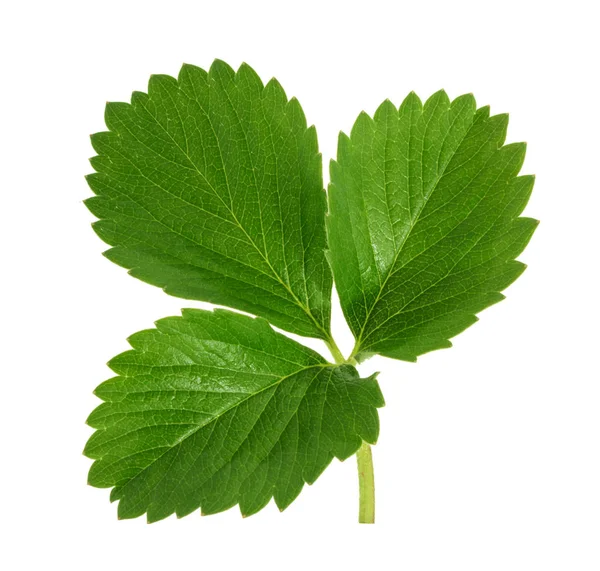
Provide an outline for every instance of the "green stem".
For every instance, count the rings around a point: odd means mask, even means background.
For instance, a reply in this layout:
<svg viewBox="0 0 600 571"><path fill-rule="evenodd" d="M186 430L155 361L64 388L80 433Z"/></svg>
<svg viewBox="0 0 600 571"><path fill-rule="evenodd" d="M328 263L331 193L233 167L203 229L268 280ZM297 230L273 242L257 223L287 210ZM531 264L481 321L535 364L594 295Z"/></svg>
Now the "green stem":
<svg viewBox="0 0 600 571"><path fill-rule="evenodd" d="M331 336L325 342L332 355L334 359L336 364L341 364L346 363L346 361L335 341Z"/></svg>
<svg viewBox="0 0 600 571"><path fill-rule="evenodd" d="M375 523L375 499L374 476L371 446L364 441L356 454L357 458L359 483L359 523Z"/></svg>
<svg viewBox="0 0 600 571"><path fill-rule="evenodd" d="M371 448L369 444L363 441L359 449L356 454L357 458L359 485L359 523L366 523L373 524L375 521L375 502L374 475ZM350 357L346 360L340 350L333 338L330 335L325 342L337 364L349 363L356 366L357 363L354 357L358 344Z"/></svg>

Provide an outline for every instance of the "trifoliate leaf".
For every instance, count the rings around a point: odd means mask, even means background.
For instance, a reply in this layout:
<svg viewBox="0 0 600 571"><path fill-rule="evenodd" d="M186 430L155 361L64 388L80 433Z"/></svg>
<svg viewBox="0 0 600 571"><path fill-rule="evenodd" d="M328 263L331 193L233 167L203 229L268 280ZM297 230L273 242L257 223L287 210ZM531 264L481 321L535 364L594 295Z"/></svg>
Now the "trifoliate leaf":
<svg viewBox="0 0 600 571"><path fill-rule="evenodd" d="M119 501L119 517L128 519L146 513L150 522L175 514L183 516L199 508L206 514L223 511L238 503L244 515L256 513L273 498L282 510L298 496L305 482L312 484L334 457L345 459L357 451L363 441L375 443L379 429L377 409L384 401L375 378L360 379L352 365L332 366L315 352L272 330L265 321L226 311L183 310L183 316L161 319L155 328L135 334L129 339L133 349L114 358L109 365L119 376L101 384L95 392L104 402L90 415L88 423L97 430L86 445L85 454L94 460L88 482L96 487L114 487L111 498Z"/></svg>
<svg viewBox="0 0 600 571"><path fill-rule="evenodd" d="M451 102L442 90L422 105L416 94L409 95L398 109L386 100L372 118L362 112L348 137L340 134L337 161L331 164L330 211L328 226L332 266L343 310L356 340L354 355L359 361L374 353L410 361L431 350L452 346L448 340L476 321L475 314L503 298L502 291L521 274L525 266L516 260L536 228L536 220L519 218L535 182L532 176L517 176L524 160L525 143L504 145L508 119L506 115L489 116L489 107L477 110L473 95L464 95Z"/></svg>
<svg viewBox="0 0 600 571"><path fill-rule="evenodd" d="M305 117L297 99L288 100L282 88L274 78L264 87L256 73L244 63L236 73L222 61L215 61L209 72L184 64L177 80L164 74L151 77L147 93L134 92L130 103L107 103L105 118L109 131L92 135L92 143L98 155L91 162L97 172L87 178L96 196L85 203L100 220L93 226L100 237L113 247L105 255L139 279L163 288L171 295L229 306L267 318L277 326L297 334L329 340L331 273L324 256L326 245L325 227L326 197L323 189L321 160L314 127L307 128Z"/></svg>

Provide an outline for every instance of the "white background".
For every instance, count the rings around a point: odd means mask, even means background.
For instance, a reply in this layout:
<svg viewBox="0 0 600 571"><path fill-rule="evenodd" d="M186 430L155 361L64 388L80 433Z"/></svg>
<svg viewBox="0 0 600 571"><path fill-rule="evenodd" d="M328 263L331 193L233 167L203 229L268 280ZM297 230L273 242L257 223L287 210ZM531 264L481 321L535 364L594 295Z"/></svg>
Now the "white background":
<svg viewBox="0 0 600 571"><path fill-rule="evenodd" d="M600 567L600 407L598 279L599 159L598 20L591 1L543 1L279 2L80 1L5 2L0 13L2 74L0 95L2 295L1 456L2 501L0 566L5 570L321 569L434 571L553 570L597 571ZM371 114L385 97L398 104L411 89L425 98L443 86L452 97L471 91L494 112L510 112L509 140L529 142L524 173L537 173L536 187L526 213L542 222L522 258L530 267L507 292L507 300L481 313L481 321L456 339L454 348L426 355L415 365L375 357L360 372L378 371L388 406L381 411L381 439L374 449L377 496L377 525L357 525L357 489L355 460L336 462L281 515L272 503L262 513L242 521L237 509L204 519L197 514L147 525L144 520L118 521L107 492L85 485L90 461L80 454L92 430L83 423L97 401L91 390L111 374L104 362L127 347L127 336L184 307L203 304L176 299L134 279L100 255L105 248L89 227L93 218L81 203L90 194L83 177L91 171L89 134L103 129L104 101L127 101L132 90L144 90L150 73L176 74L184 61L207 68L216 56L236 67L245 60L266 80L275 74L289 94L299 97L310 123L316 123L325 165L334 154L338 129L347 132L362 108ZM338 311L333 327L348 352L352 342Z"/></svg>

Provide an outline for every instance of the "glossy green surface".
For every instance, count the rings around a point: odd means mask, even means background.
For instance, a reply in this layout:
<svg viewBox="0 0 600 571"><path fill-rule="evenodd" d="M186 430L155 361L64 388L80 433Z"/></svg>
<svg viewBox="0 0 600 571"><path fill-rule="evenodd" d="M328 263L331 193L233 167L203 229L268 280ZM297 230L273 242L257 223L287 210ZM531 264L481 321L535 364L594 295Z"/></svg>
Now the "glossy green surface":
<svg viewBox="0 0 600 571"><path fill-rule="evenodd" d="M85 203L100 220L93 226L100 237L113 247L105 253L108 258L130 270L131 275L162 288L171 295L224 305L262 316L283 329L305 336L329 339L331 273L324 254L326 246L325 225L326 197L322 181L322 163L314 127L309 128L297 99L288 100L276 79L264 86L254 71L245 64L235 73L226 63L216 60L208 72L190 65L184 65L177 79L163 75L151 76L147 93L134 92L130 103L107 103L105 118L109 131L92 135L92 143L98 155L91 160L96 173L87 177L95 196Z"/></svg>
<svg viewBox="0 0 600 571"><path fill-rule="evenodd" d="M201 508L203 514L217 513L238 504L244 516L261 510L273 496L280 509L284 509L298 496L305 482L313 483L334 457L345 459L356 452L363 441L375 443L379 429L377 409L384 401L375 378L361 379L352 365L330 365L319 354L276 332L264 321L220 309L213 312L187 309L182 316L158 320L156 329L142 331L129 338L133 349L116 357L108 364L118 376L100 385L95 394L104 401L89 417L88 422L95 430L84 451L94 461L88 482L95 487L114 487L111 498L119 501L119 518L132 518L146 513L150 522L175 514L183 516Z"/></svg>
<svg viewBox="0 0 600 571"><path fill-rule="evenodd" d="M374 353L409 361L426 352L451 346L450 339L476 321L478 312L504 298L500 292L521 274L525 265L514 260L527 244L538 222L520 216L535 182L532 176L518 176L525 154L524 143L504 145L508 115L490 116L487 106L477 110L473 95L464 95L452 101L440 90L423 105L415 93L409 95L398 109L386 100L372 118L362 112L348 137L340 133L337 161L331 163L330 208L328 231L334 276L343 311L357 342L353 354L359 362Z"/></svg>
<svg viewBox="0 0 600 571"><path fill-rule="evenodd" d="M507 115L490 116L488 107L477 109L473 95L464 95L451 102L442 90L423 103L411 93L398 109L386 100L373 117L361 112L349 137L340 133L337 160L332 162L328 217L315 129L308 128L298 101L288 98L274 79L265 86L245 63L237 72L218 60L206 71L185 64L178 77L152 76L147 94L134 92L131 103L108 103L106 110L107 131L92 136L94 173L87 178L95 196L85 202L98 219L93 228L112 248L104 254L135 276L176 296L221 304L259 316L255 318L227 311L183 310L182 317L165 318L129 339L133 348L108 363L117 376L100 385L95 394L104 401L87 420L95 430L84 451L93 460L88 482L95 487L111 487L121 519L147 515L148 522L193 512L216 513L238 504L244 515L254 514L273 498L282 510L337 457L342 460L359 451L360 521L374 522L374 482L370 447L380 432L377 409L385 403L374 376L361 380L353 365L375 354L411 361L426 352L450 346L450 339L477 320L476 313L504 298L500 292L521 274L525 266L515 260L529 240L538 222L520 216L533 187L533 176L518 176L526 152L524 143L505 145ZM346 361L330 334L331 266L343 311L357 343ZM288 331L325 340L337 364L331 364L318 354L274 330L268 322Z"/></svg>

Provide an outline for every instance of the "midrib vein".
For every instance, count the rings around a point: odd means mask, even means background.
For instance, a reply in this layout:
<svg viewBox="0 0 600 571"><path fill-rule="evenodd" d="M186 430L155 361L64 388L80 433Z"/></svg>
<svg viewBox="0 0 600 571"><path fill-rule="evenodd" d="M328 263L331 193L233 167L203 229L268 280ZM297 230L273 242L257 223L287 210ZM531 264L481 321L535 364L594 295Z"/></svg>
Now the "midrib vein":
<svg viewBox="0 0 600 571"><path fill-rule="evenodd" d="M249 243L258 253L267 265L276 281L286 290L296 305L301 308L319 330L324 334L326 339L330 338L329 332L316 320L309 307L302 302L295 293L274 268L268 257L266 249L266 241L264 252L259 248L254 240L242 225L234 212L231 192L219 139L214 128L210 115L196 98L194 100L205 116L212 130L217 146L228 193L231 204L226 203L206 176L202 173L186 151L179 144L151 112L141 102L140 105L168 137L176 147L186 158L195 171L204 179L213 193L231 215L237 227L243 232ZM232 102L227 92L228 100L235 114L244 136L249 157L250 151L246 133ZM265 241L260 198L258 198L260 214L261 232ZM252 170L258 196L259 190L255 172ZM178 93L184 93L180 89Z"/></svg>
<svg viewBox="0 0 600 571"><path fill-rule="evenodd" d="M356 356L360 352L360 348L364 333L368 324L372 313L381 298L382 294L389 279L395 272L394 268L400 255L414 228L418 222L423 211L429 200L434 193L448 166L465 139L473 128L473 123L465 133L448 159L441 173L438 174L435 182L427 197L424 196L422 204L416 211L408 231L399 245L392 262L380 287L376 297L369 309L359 333L356 339L355 346L351 354L351 358ZM407 156L410 160L410 145L412 138L410 131L409 136ZM410 183L408 186L408 195L409 213L410 211ZM451 127L447 131L445 138L449 135ZM440 147L440 154L443 147L445 140ZM422 141L425 142L425 134ZM408 176L410 181L410 170Z"/></svg>
<svg viewBox="0 0 600 571"><path fill-rule="evenodd" d="M138 478L155 464L165 455L176 448L178 448L193 435L202 429L212 425L211 429L213 429L219 419L232 410L240 406L245 402L257 396L270 389L276 388L284 381L288 379L311 369L317 369L334 368L334 365L326 363L307 366L282 377L278 380L253 393L249 394L244 398L232 404L213 416L212 418L203 424L197 424L176 439L176 441L168 446L167 450L154 459L137 474L120 487L127 486ZM103 457L98 460L104 459L104 455Z"/></svg>

